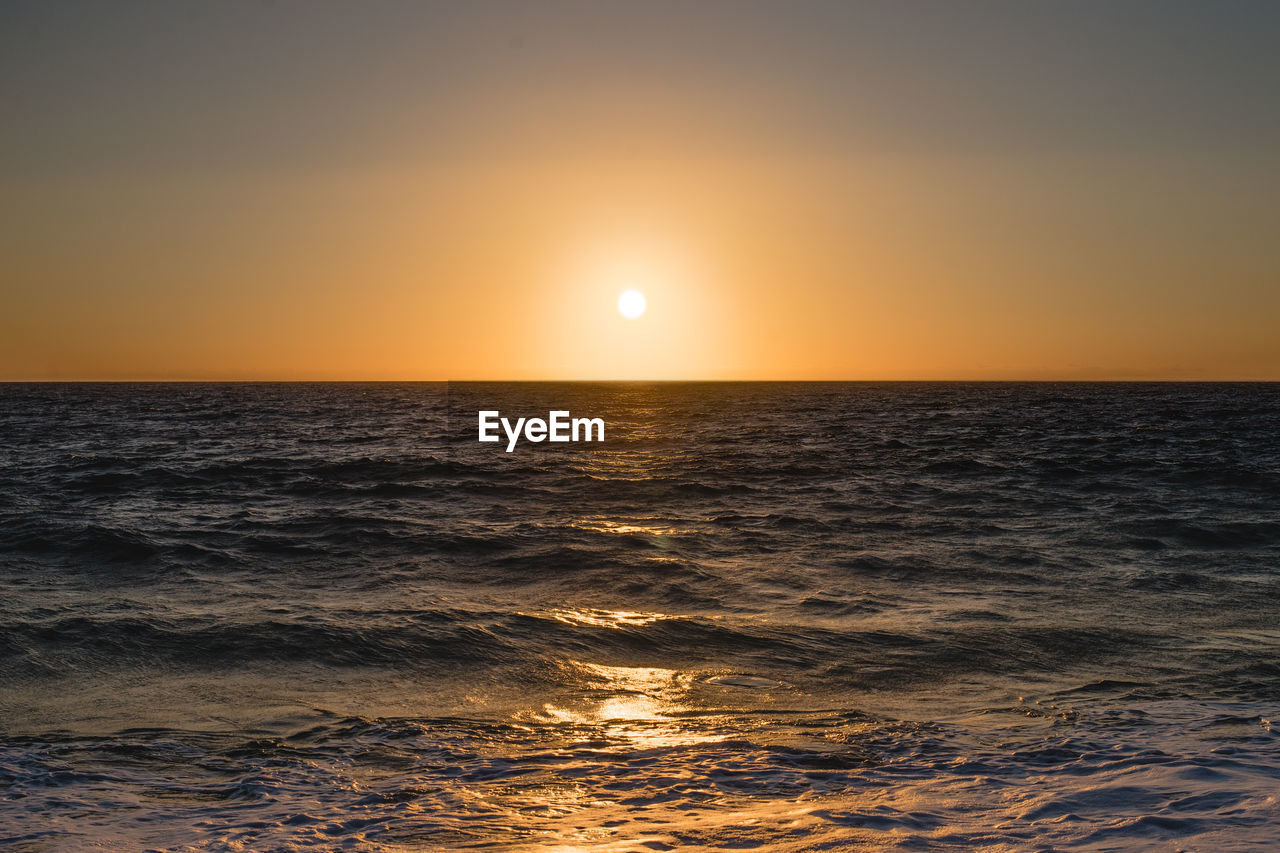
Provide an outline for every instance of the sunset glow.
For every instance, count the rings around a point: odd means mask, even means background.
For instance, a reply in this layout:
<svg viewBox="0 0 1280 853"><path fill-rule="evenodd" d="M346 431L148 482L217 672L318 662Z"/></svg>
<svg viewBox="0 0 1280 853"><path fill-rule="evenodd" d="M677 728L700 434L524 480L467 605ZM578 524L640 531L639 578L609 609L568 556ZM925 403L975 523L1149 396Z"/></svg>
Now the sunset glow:
<svg viewBox="0 0 1280 853"><path fill-rule="evenodd" d="M942 3L919 15L893 4L759 5L747 16L735 4L709 3L677 8L644 4L516 4L488 9L425 3L373 11L321 3L299 18L289 4L217 4L197 16L166 4L130 15L92 6L69 18L37 3L5 12L5 64L22 83L0 140L4 312L0 312L0 379L1141 379L1280 378L1280 260L1270 223L1280 219L1280 132L1270 88L1261 85L1274 28L1264 8L1244 3L1203 16L1178 8L1149 16L1125 5L1008 7L997 20ZM664 310L618 328L597 312L632 287ZM1197 53L1164 47L1195 42Z"/></svg>

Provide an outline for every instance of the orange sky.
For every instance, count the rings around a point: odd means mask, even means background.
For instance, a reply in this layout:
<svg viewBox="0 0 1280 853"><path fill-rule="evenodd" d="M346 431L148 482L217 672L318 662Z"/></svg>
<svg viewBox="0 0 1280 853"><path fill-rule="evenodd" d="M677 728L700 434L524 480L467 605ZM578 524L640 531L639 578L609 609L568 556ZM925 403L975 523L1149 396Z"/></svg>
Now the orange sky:
<svg viewBox="0 0 1280 853"><path fill-rule="evenodd" d="M940 4L903 19L883 5L708 3L692 13L676 5L531 4L486 6L483 13L416 3L361 12L336 5L211 8L198 20L161 5L98 21L92 6L61 17L32 8L5 12L4 74L17 118L0 137L4 192L0 202L0 379L1280 379L1280 149L1274 95L1278 61L1258 45L1278 17L1264 5L1235 8L1259 20L1119 19L1102 4L1033 13L995 4L1004 32ZM650 310L637 321L620 318L614 301L627 286L646 292ZM1197 32L1197 51L1152 47L1153 33Z"/></svg>

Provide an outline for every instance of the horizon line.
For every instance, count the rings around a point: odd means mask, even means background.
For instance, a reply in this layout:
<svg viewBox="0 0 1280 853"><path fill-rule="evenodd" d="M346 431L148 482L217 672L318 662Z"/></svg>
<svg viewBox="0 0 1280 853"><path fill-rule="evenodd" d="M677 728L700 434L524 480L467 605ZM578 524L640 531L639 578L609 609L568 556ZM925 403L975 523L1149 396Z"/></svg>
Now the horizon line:
<svg viewBox="0 0 1280 853"><path fill-rule="evenodd" d="M0 385L57 384L368 384L678 384L912 384L1137 384L1280 384L1280 378L1148 378L960 378L798 379L470 379L295 379L281 378L259 379L211 378L19 379L0 379Z"/></svg>

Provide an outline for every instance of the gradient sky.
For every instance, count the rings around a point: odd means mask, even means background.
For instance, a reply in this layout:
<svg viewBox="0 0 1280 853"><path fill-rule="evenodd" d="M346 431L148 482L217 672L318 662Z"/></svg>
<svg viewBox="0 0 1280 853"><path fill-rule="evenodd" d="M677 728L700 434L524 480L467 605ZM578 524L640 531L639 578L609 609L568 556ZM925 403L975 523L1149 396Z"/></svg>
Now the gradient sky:
<svg viewBox="0 0 1280 853"><path fill-rule="evenodd" d="M1090 2L427 2L9 2L0 12L0 379L478 379L482 378L1007 379L1280 379L1280 3ZM647 293L650 312L635 322L617 316L616 294L630 285Z"/></svg>

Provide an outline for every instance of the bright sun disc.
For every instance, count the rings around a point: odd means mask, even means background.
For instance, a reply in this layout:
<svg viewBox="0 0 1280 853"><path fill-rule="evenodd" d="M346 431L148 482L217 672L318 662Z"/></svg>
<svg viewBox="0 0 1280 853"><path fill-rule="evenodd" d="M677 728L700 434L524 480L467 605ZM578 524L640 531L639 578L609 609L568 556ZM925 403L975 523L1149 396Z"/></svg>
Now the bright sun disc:
<svg viewBox="0 0 1280 853"><path fill-rule="evenodd" d="M621 315L629 319L635 319L643 315L646 309L646 298L639 290L629 289L620 294L617 305Z"/></svg>

